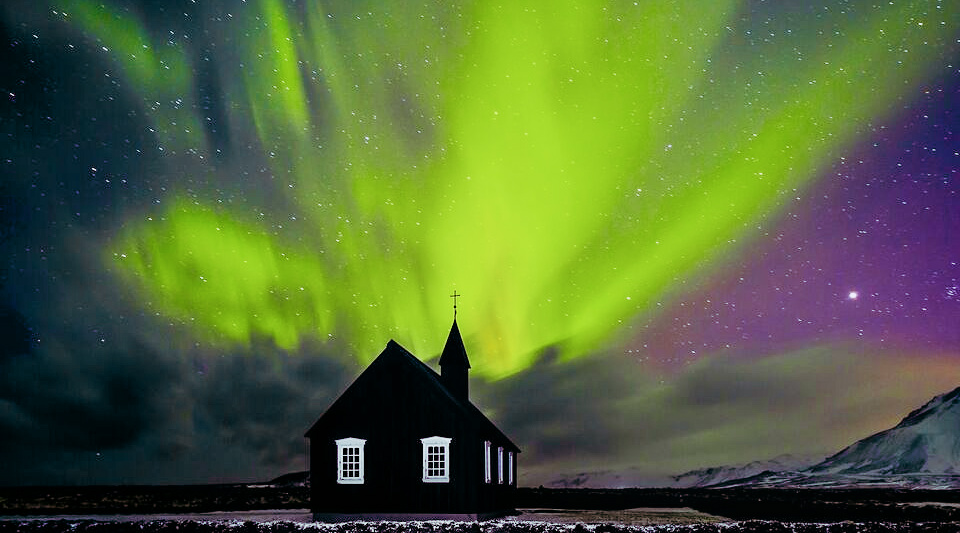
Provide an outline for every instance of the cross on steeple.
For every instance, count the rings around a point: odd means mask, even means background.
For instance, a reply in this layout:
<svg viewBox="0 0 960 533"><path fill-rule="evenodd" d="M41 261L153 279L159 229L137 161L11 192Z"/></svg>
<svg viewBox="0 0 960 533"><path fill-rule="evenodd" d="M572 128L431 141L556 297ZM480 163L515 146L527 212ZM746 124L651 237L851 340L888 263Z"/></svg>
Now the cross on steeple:
<svg viewBox="0 0 960 533"><path fill-rule="evenodd" d="M453 294L449 296L454 299L454 303L453 307L454 311L454 319L456 319L457 309L457 298L461 296L462 296L455 291L457 290L454 290Z"/></svg>

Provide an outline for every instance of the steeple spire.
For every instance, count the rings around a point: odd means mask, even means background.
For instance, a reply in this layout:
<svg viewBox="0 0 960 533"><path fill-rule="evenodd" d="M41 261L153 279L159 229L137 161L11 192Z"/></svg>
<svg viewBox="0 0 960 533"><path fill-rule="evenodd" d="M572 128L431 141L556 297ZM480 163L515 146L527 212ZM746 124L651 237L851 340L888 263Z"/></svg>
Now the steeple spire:
<svg viewBox="0 0 960 533"><path fill-rule="evenodd" d="M456 366L460 366L466 369L471 368L459 329L456 320L454 320L439 361L442 370L446 367L452 368Z"/></svg>
<svg viewBox="0 0 960 533"><path fill-rule="evenodd" d="M464 401L468 401L468 373L470 365L456 319L456 298L460 296L455 290L452 296L454 300L454 321L439 360L441 372L441 381L451 394Z"/></svg>

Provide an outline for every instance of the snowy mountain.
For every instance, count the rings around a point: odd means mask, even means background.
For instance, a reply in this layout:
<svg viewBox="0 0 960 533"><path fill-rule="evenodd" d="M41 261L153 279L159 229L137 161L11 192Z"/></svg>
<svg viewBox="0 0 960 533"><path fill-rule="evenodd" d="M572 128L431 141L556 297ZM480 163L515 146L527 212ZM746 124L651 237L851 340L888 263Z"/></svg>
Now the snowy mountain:
<svg viewBox="0 0 960 533"><path fill-rule="evenodd" d="M741 479L722 482L713 486L718 487L749 486L758 487L856 487L869 486L943 488L960 488L960 387L950 392L937 396L920 408L912 412L893 428L877 433L859 441L812 467L795 471L767 472Z"/></svg>
<svg viewBox="0 0 960 533"><path fill-rule="evenodd" d="M543 483L543 486L550 488L619 488L658 487L669 486L673 479L668 476L656 476L652 477L637 468L629 468L624 470L606 470L568 474L563 474L552 477Z"/></svg>
<svg viewBox="0 0 960 533"><path fill-rule="evenodd" d="M809 469L810 474L881 475L921 474L949 475L960 474L960 387L950 392L936 397L922 407L912 412L895 427L878 433L857 442Z"/></svg>
<svg viewBox="0 0 960 533"><path fill-rule="evenodd" d="M628 488L645 487L668 488L692 488L707 487L732 480L737 480L765 473L799 470L815 463L823 457L800 457L789 455L783 455L767 461L755 461L745 464L711 467L693 470L678 475L668 476L652 476L637 468L631 468L623 470L608 470L562 475L551 480L544 485L551 488Z"/></svg>
<svg viewBox="0 0 960 533"><path fill-rule="evenodd" d="M587 472L556 478L546 485L552 487L612 488L631 487L669 487L680 488L703 487L720 488L733 487L885 487L936 488L960 488L960 388L934 398L908 415L894 427L870 436L819 462L814 459L783 456L767 461L757 461L741 465L704 468L669 477L653 478L644 475L638 470Z"/></svg>
<svg viewBox="0 0 960 533"><path fill-rule="evenodd" d="M753 477L762 474L768 474L782 472L791 472L803 469L815 463L824 456L820 455L816 457L800 457L787 454L765 461L755 461L740 465L713 467L694 470L672 477L673 481L670 487L681 488L709 487L730 481Z"/></svg>

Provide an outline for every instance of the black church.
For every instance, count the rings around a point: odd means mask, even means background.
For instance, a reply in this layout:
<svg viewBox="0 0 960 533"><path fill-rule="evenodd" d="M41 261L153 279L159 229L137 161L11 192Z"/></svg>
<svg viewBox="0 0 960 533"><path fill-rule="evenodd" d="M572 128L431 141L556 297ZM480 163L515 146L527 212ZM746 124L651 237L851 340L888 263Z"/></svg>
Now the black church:
<svg viewBox="0 0 960 533"><path fill-rule="evenodd" d="M468 400L469 359L455 318L439 361L440 375L393 340L338 398L305 434L310 440L311 508L316 520L337 521L360 519L425 519L429 518L482 519L510 513L515 509L519 448Z"/></svg>

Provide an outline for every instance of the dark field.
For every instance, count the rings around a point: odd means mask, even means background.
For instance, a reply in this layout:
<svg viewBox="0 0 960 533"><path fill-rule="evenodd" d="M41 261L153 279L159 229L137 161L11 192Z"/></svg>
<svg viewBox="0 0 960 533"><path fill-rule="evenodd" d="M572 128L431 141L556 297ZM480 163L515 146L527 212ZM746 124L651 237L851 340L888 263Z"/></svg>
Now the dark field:
<svg viewBox="0 0 960 533"><path fill-rule="evenodd" d="M631 489L609 490L575 489L521 489L519 507L525 508L542 507L568 509L626 509L638 507L688 507L701 512L736 520L771 520L797 522L840 522L844 521L867 522L873 521L896 522L960 522L960 491L939 490L875 489Z"/></svg>
<svg viewBox="0 0 960 533"><path fill-rule="evenodd" d="M322 533L637 533L646 532L735 533L771 532L820 533L889 533L910 532L933 533L958 531L958 524L942 523L862 523L847 522L827 524L750 521L731 523L712 523L681 525L661 525L643 526L612 524L591 525L536 522L491 521L479 523L457 522L355 522L340 524L304 523L279 521L266 523L230 521L186 521L172 520L137 522L113 522L62 520L13 521L0 521L0 533L309 533L313 532Z"/></svg>
<svg viewBox="0 0 960 533"><path fill-rule="evenodd" d="M525 515L475 524L444 522L425 522L335 525L298 522L282 519L256 522L242 517L230 520L189 517L159 520L144 517L136 520L104 521L69 516L75 515L135 515L205 513L273 509L308 509L308 490L301 487L257 487L233 485L206 486L167 486L0 488L0 525L0 533L16 531L26 533L127 533L221 533L226 528L232 533L282 533L304 529L319 529L333 533L433 532L440 533L538 533L543 531L601 533L633 531L960 531L960 493L956 491L869 489L818 490L810 489L699 489L695 490L651 489L596 490L520 488L518 505Z"/></svg>
<svg viewBox="0 0 960 533"><path fill-rule="evenodd" d="M309 507L309 489L302 487L286 487L231 485L189 485L185 486L98 486L76 487L0 487L0 516L19 515L112 514L198 513L221 511L238 511L262 509L301 509Z"/></svg>

